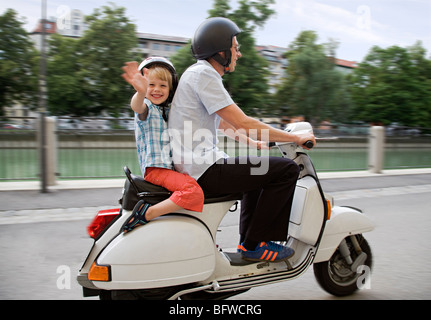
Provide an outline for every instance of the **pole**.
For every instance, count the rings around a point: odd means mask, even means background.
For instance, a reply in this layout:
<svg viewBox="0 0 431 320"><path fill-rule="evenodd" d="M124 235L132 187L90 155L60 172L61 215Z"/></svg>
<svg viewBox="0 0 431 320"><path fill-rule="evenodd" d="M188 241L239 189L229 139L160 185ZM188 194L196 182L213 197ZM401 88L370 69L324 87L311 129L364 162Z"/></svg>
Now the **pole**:
<svg viewBox="0 0 431 320"><path fill-rule="evenodd" d="M369 142L368 159L368 168L371 173L382 173L383 168L384 164L384 160L385 134L384 127L380 126L374 126L370 128Z"/></svg>
<svg viewBox="0 0 431 320"><path fill-rule="evenodd" d="M47 193L47 172L46 168L47 164L46 149L46 123L45 119L46 107L46 0L41 0L41 17L42 15L41 24L42 25L41 32L41 56L40 63L39 86L39 100L40 122L40 169L41 193Z"/></svg>

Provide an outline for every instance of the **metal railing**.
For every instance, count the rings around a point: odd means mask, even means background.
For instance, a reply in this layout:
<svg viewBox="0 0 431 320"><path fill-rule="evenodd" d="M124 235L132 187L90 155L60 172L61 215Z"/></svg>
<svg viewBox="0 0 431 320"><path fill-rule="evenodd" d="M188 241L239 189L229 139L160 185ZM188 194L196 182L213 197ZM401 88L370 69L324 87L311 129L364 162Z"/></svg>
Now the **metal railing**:
<svg viewBox="0 0 431 320"><path fill-rule="evenodd" d="M116 119L112 118L59 118L57 122L57 130L55 130L56 150L56 164L55 173L58 179L79 179L123 177L122 167L128 165L134 173L140 173L137 157L133 126L133 120L129 118ZM40 180L40 162L37 124L38 118L16 118L0 119L0 181L15 180ZM348 125L338 125L315 129L316 136L326 138L319 141L317 147L309 152L318 171L335 171L368 170L368 126ZM405 168L431 168L431 129L397 127L394 129L386 128L384 163L384 169ZM226 137L220 137L220 147L231 156L242 155L248 153L247 149ZM280 156L278 149L270 150L270 156Z"/></svg>

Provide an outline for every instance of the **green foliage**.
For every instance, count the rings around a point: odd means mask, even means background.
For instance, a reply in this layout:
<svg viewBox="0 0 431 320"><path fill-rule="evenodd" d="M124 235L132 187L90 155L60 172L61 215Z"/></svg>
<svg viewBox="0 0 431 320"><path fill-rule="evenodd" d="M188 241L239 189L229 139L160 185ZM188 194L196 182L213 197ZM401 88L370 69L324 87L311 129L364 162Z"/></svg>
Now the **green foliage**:
<svg viewBox="0 0 431 320"><path fill-rule="evenodd" d="M328 57L325 51L326 46L321 44L317 44L317 34L313 31L302 31L294 41L290 44L290 50L286 53L289 63L284 81L280 86L277 93L277 100L280 106L287 110L290 116L302 115L309 121L317 123L325 119L341 121L346 120L347 115L346 110L349 101L348 96L343 94L344 90L344 83L342 74L335 69L334 61L332 57Z"/></svg>
<svg viewBox="0 0 431 320"><path fill-rule="evenodd" d="M50 41L50 50L49 54L47 83L49 92L48 98L49 110L51 114L60 115L73 115L80 116L87 115L92 106L92 102L86 94L86 89L83 85L84 81L80 68L78 50L79 41L72 38L68 38L58 35L53 35Z"/></svg>
<svg viewBox="0 0 431 320"><path fill-rule="evenodd" d="M4 115L4 107L13 105L17 102L21 102L29 107L37 107L38 82L37 80L39 61L38 56L28 35L22 26L23 23L18 20L16 11L9 9L0 17L0 115Z"/></svg>
<svg viewBox="0 0 431 320"><path fill-rule="evenodd" d="M49 73L48 81L49 103L49 109L53 114L92 115L97 115L104 111L115 116L122 112L130 99L132 93L130 88L121 77L122 72L121 68L125 62L134 59L132 50L137 47L137 39L134 25L125 16L125 9L111 4L111 6L104 6L100 9L96 9L93 15L86 17L89 28L81 39L71 39L54 36L51 44L48 67Z"/></svg>
<svg viewBox="0 0 431 320"><path fill-rule="evenodd" d="M385 124L395 122L406 125L431 127L431 60L426 57L426 51L419 42L408 48L393 46L385 49L374 46L352 74L345 76L334 69L335 43L319 44L317 33L309 30L301 32L291 44L286 56L288 63L286 74L275 95L268 94L268 65L266 60L259 55L255 48L254 31L265 23L274 13L271 7L275 0L238 0L234 10L229 0L214 0L213 8L208 12L210 16L224 16L234 21L243 31L238 37L242 55L237 64L235 72L224 76L224 83L238 105L249 115L291 116L302 115L314 123L327 119L336 122L355 120ZM121 77L123 62L137 59L133 50L138 44L134 26L125 15L125 9L111 4L95 10L87 19L89 28L80 40L52 34L47 55L48 110L54 115L97 115L103 112L116 116L123 110L130 110L127 106L133 91ZM14 10L8 9L0 17L0 115L4 115L4 108L19 102L30 108L36 108L38 103L38 73L40 58ZM172 60L180 76L194 62L189 45L179 50Z"/></svg>
<svg viewBox="0 0 431 320"><path fill-rule="evenodd" d="M130 88L121 77L122 72L121 68L125 61L129 61L133 59L132 50L137 47L136 27L125 16L125 9L121 7L115 7L112 3L110 7L106 6L102 7L102 10L96 9L94 14L86 18L86 22L90 24L90 28L85 33L79 44L80 51L82 52L81 63L85 81L89 86L88 95L94 104L92 112L96 113L105 110L114 115L118 114L119 109L127 103L130 98Z"/></svg>
<svg viewBox="0 0 431 320"><path fill-rule="evenodd" d="M191 45L191 40L190 40L187 45L178 50L176 54L170 58L171 61L175 67L178 75L180 78L181 76L187 68L196 62L195 58L192 56Z"/></svg>
<svg viewBox="0 0 431 320"><path fill-rule="evenodd" d="M224 77L224 83L237 104L242 108L244 112L250 115L261 115L269 109L269 104L270 98L268 92L268 84L267 80L268 74L268 65L265 59L260 56L255 48L255 41L253 34L256 27L262 27L267 20L275 12L268 6L276 2L273 0L262 0L258 1L242 0L238 1L239 5L237 9L232 11L228 1L222 0L216 1L214 3L213 9L209 11L210 16L222 16L230 19L235 22L242 31L237 37L238 41L241 46L242 57L238 60L235 72Z"/></svg>
<svg viewBox="0 0 431 320"><path fill-rule="evenodd" d="M431 61L425 58L425 52L420 43L416 43L412 48L403 48L395 46L384 49L376 46L371 49L366 57L350 78L352 97L355 103L355 110L356 118L369 122L380 123L386 125L395 122L405 125L431 127Z"/></svg>

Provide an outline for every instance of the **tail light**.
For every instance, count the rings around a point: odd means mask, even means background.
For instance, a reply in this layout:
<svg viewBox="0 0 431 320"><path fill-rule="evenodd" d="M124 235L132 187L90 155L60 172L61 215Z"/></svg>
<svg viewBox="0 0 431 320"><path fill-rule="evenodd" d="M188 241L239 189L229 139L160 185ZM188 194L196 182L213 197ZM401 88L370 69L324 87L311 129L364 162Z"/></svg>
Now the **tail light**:
<svg viewBox="0 0 431 320"><path fill-rule="evenodd" d="M92 221L87 227L87 231L90 237L94 239L97 239L98 237L113 220L118 216L120 212L120 208L116 208L118 209L113 209L103 210L99 211Z"/></svg>

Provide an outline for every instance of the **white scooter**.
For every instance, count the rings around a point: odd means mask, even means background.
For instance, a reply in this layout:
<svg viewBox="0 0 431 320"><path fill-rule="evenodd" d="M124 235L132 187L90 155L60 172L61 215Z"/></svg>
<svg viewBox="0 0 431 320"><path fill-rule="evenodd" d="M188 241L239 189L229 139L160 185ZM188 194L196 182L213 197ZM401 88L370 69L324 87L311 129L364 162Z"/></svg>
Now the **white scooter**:
<svg viewBox="0 0 431 320"><path fill-rule="evenodd" d="M241 195L229 195L206 198L203 212L199 213L183 210L177 213L160 217L127 233L122 232L122 227L129 219L137 203L142 200L151 203L155 203L170 196L167 190L144 181L142 177L135 176L125 167L127 178L124 189L121 209L100 211L87 229L95 241L77 277L85 297L98 295L102 299L223 299L243 292L255 287L296 278L303 274L312 263L317 281L324 290L336 296L344 296L354 293L363 283L363 271L371 271L372 257L370 248L362 233L373 230L373 223L358 208L334 206L332 197L324 194L311 160L295 143L276 143L283 156L292 159L299 165L301 170L294 195L287 238L284 244L296 250L294 256L283 262L251 262L242 259L240 253L224 251L216 245L218 226L233 205L239 201ZM312 130L309 123L290 124L285 130L295 133Z"/></svg>

